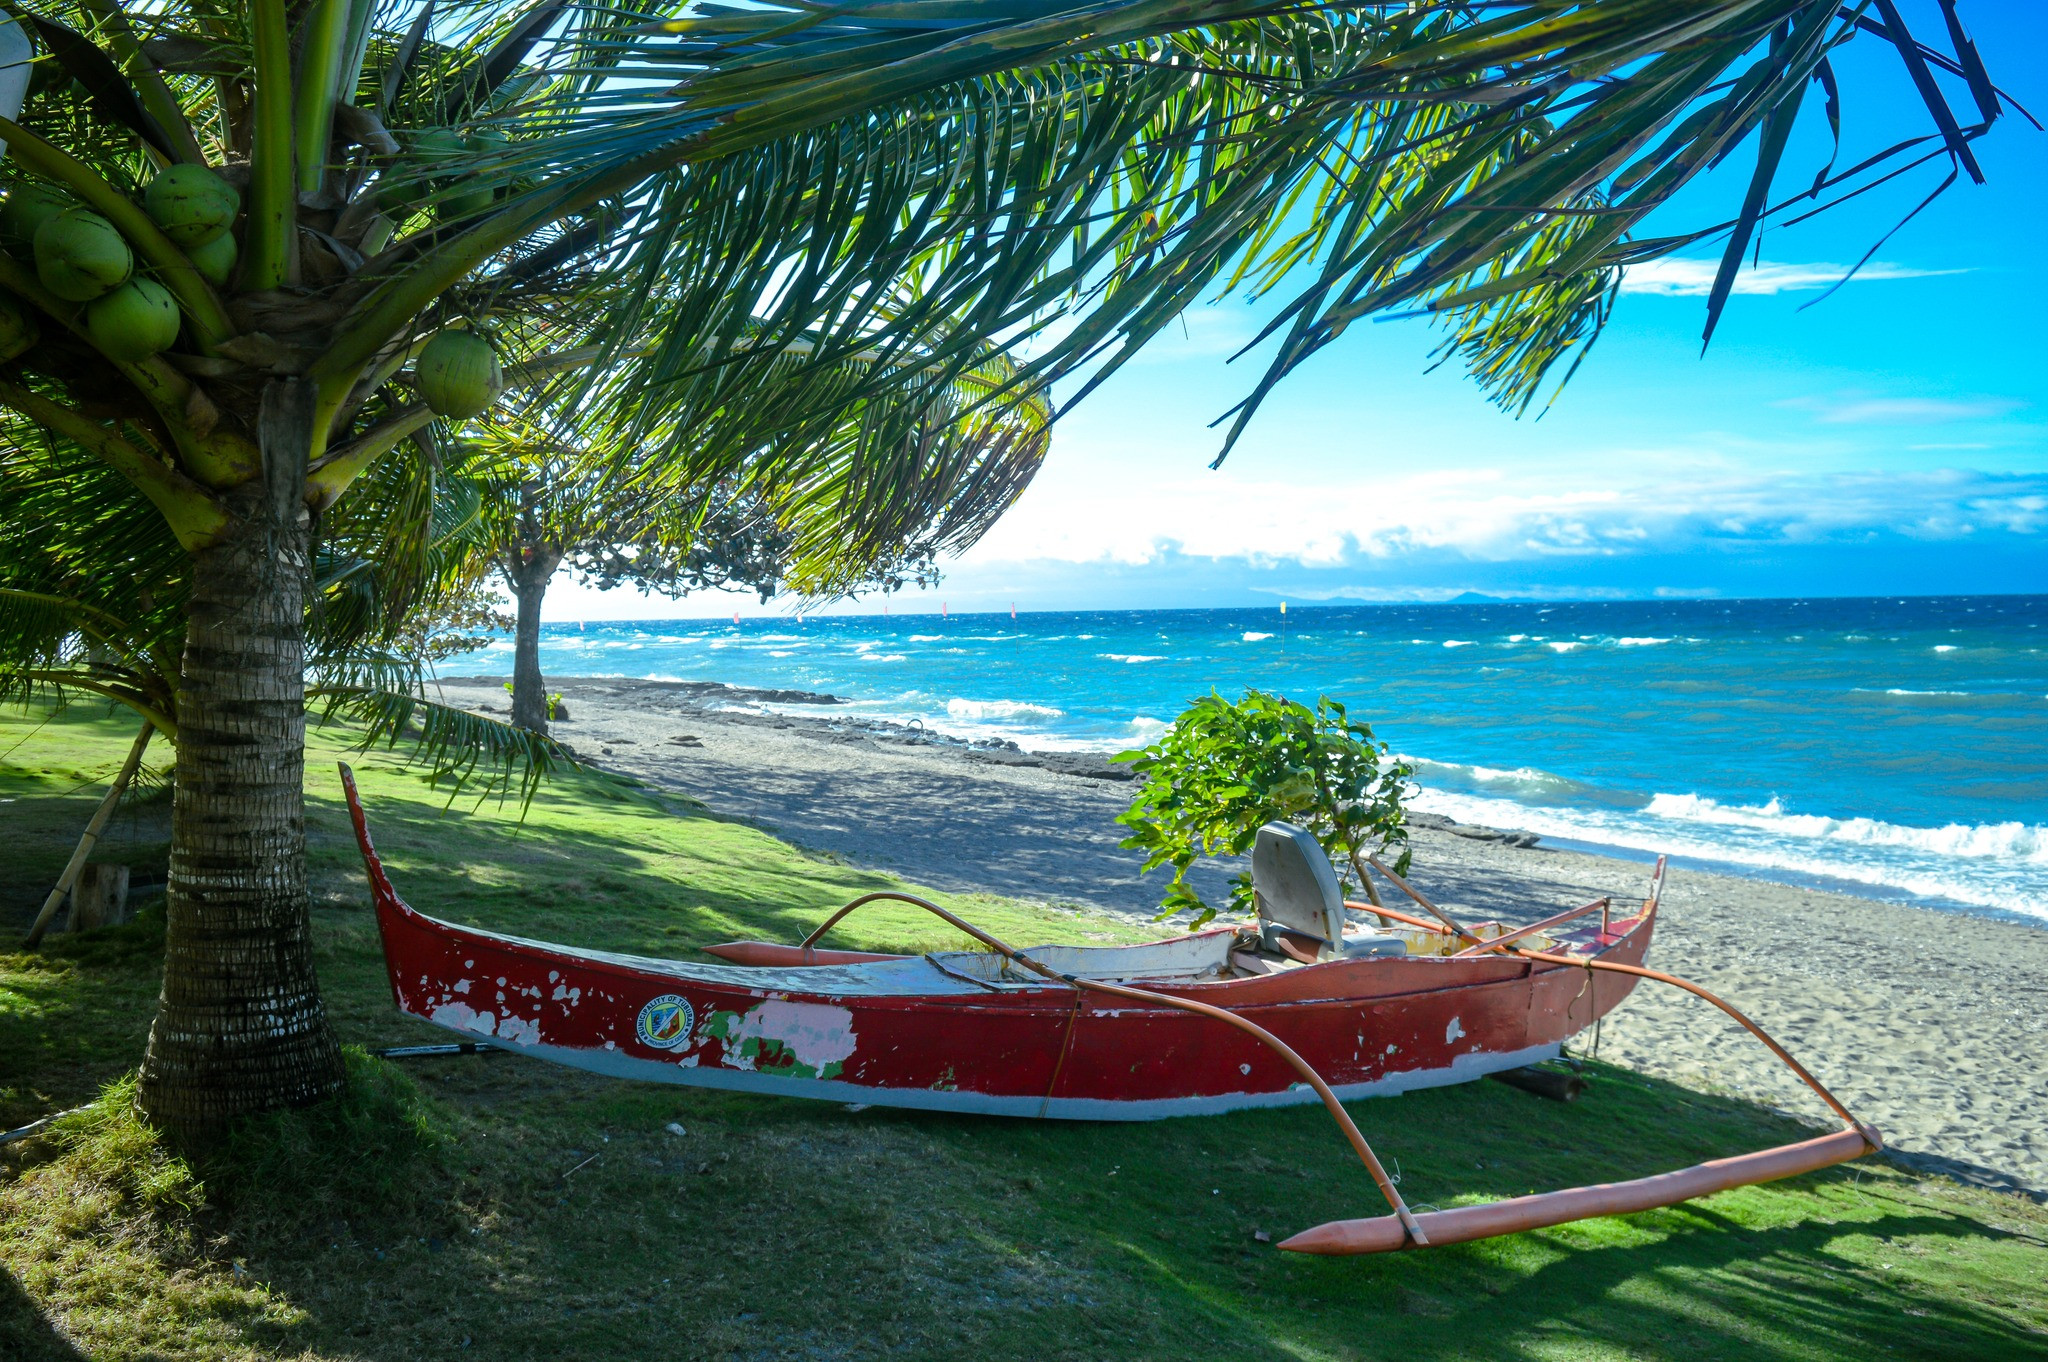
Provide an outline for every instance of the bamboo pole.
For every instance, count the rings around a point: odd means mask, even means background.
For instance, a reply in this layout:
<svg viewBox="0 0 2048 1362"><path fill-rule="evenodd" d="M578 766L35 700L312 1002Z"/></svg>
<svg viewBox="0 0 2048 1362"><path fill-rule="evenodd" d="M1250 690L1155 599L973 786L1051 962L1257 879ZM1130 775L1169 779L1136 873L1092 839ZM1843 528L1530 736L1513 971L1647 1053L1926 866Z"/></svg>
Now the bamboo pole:
<svg viewBox="0 0 2048 1362"><path fill-rule="evenodd" d="M1410 898L1442 920L1451 931L1460 937L1475 944L1479 944L1481 939L1463 927L1445 911L1423 895L1406 881L1374 856L1366 856L1366 863L1377 870Z"/></svg>
<svg viewBox="0 0 2048 1362"><path fill-rule="evenodd" d="M1381 910L1384 906L1378 892L1361 860L1359 852L1354 848L1349 855L1350 862L1354 871L1357 875L1372 909L1378 916L1383 930L1393 927L1393 919Z"/></svg>
<svg viewBox="0 0 2048 1362"><path fill-rule="evenodd" d="M56 884L42 906L25 940L25 946L30 949L36 948L64 898L71 889L125 790L138 770L146 748L155 731L155 724L145 721L129 751L123 765L91 820Z"/></svg>

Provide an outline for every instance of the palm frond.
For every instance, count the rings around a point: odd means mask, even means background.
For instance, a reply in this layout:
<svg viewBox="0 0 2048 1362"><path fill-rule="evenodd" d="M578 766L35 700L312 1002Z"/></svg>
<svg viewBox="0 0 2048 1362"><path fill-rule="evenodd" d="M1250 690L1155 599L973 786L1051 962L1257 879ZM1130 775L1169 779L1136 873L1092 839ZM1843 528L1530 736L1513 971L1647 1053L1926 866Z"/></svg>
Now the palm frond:
<svg viewBox="0 0 2048 1362"><path fill-rule="evenodd" d="M430 784L448 787L451 799L468 790L485 796L516 791L522 804L530 801L543 780L577 765L568 752L546 736L432 700L426 695L418 671L405 659L364 654L342 663L329 664L308 674L308 707L318 707L323 715L349 720L360 726L362 751L382 744L387 750L405 749L408 759L427 765Z"/></svg>

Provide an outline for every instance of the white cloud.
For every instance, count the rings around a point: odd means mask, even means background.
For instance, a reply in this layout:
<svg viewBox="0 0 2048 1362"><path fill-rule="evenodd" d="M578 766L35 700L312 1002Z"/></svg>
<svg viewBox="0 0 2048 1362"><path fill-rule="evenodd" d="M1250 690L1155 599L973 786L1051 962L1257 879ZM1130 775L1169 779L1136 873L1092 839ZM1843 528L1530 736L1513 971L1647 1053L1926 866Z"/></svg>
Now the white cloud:
<svg viewBox="0 0 2048 1362"><path fill-rule="evenodd" d="M1451 558L1487 563L1627 558L1647 553L1723 550L1741 545L1860 541L1878 533L1921 541L1960 540L1985 532L2030 535L2048 532L2048 475L1959 472L1830 474L1745 472L1645 451L1628 480L1596 475L1520 474L1477 468L1308 487L1236 477L1227 471L1173 482L1034 489L962 562L962 566L1089 563L1129 568L1179 559L1234 560L1261 567L1285 564L1314 569Z"/></svg>
<svg viewBox="0 0 2048 1362"><path fill-rule="evenodd" d="M1990 419L2009 414L2026 404L2007 398L1956 399L1867 396L1851 393L1789 400L1778 405L1812 412L1818 421L1828 424L1938 424L1953 421Z"/></svg>
<svg viewBox="0 0 2048 1362"><path fill-rule="evenodd" d="M1621 286L1621 292L1670 296L1708 296L1720 264L1715 260L1672 256L1645 262L1626 269ZM1795 263L1764 261L1754 266L1746 266L1737 273L1732 290L1735 294L1766 295L1827 288L1844 278L1851 266L1827 262ZM1873 261L1857 272L1853 283L1942 276L1968 272L1960 269L1921 269Z"/></svg>

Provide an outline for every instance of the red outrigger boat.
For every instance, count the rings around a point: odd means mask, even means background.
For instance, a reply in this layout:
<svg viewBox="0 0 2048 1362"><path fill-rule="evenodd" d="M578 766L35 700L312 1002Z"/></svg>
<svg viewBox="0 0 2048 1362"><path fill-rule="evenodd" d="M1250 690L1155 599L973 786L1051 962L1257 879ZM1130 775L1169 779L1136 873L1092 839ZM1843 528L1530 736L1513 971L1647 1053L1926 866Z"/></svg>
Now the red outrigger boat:
<svg viewBox="0 0 2048 1362"><path fill-rule="evenodd" d="M1375 866L1444 924L1361 903L1387 926L1377 934L1343 936L1341 910L1321 934L1300 924L1215 929L1139 946L1010 948L931 902L891 892L855 899L798 946L746 941L707 948L728 963L706 964L583 950L460 926L417 913L394 891L375 852L350 771L343 782L369 880L397 1008L475 1041L621 1078L844 1102L1034 1118L1144 1120L1324 1101L1395 1209L1395 1216L1325 1225L1282 1246L1341 1254L1505 1233L1521 1223L1464 1235L1444 1219L1514 1203L1410 1216L1340 1101L1459 1082L1548 1059L1627 996L1641 977L1669 979L1641 966L1656 925L1663 862L1641 909L1616 918L1605 900L1517 929L1456 923L1384 866ZM900 955L821 949L813 943L851 910L884 897L916 903L975 937L987 950ZM1877 1137L1813 1084L1850 1124L1849 1132L1772 1152L1784 1170L1718 1181L1719 1186L1788 1175L1869 1152ZM1309 1237L1349 1226L1352 1238L1311 1242Z"/></svg>

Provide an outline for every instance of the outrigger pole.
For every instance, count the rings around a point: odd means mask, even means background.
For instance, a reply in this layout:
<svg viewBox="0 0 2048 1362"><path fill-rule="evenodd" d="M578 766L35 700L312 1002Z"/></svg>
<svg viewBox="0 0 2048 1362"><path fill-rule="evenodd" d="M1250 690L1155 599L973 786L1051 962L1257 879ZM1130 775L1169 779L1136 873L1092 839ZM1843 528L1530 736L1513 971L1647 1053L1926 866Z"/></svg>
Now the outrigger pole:
<svg viewBox="0 0 2048 1362"><path fill-rule="evenodd" d="M1856 1159L1884 1148L1879 1131L1860 1120L1755 1022L1707 989L1673 975L1641 967L1523 949L1512 940L1534 928L1484 943L1376 860L1373 865L1418 902L1444 920L1442 926L1382 908L1370 909L1414 926L1474 942L1462 955L1498 950L1533 962L1626 974L1675 986L1711 1002L1758 1038L1846 1123L1843 1132L1628 1181L1555 1191L1444 1211L1413 1213L1344 1106L1320 1074L1280 1038L1236 1013L1186 998L1079 977L1043 965L928 899L887 890L860 896L832 914L801 942L807 952L835 925L858 907L880 900L902 901L925 909L1023 969L1081 991L1097 992L1209 1017L1251 1035L1283 1058L1315 1090L1392 1209L1386 1216L1328 1222L1288 1238L1278 1249L1334 1257L1461 1243L1597 1217L1648 1210L1734 1188L1793 1176ZM1645 913L1654 914L1661 896L1666 861L1660 856ZM1608 906L1604 898L1535 925L1546 927Z"/></svg>
<svg viewBox="0 0 2048 1362"><path fill-rule="evenodd" d="M1880 1132L1862 1121L1755 1022L1709 990L1677 976L1643 967L1529 950L1513 943L1536 930L1609 906L1605 898L1457 953L1466 956L1498 950L1534 962L1632 975L1681 988L1714 1004L1760 1040L1846 1124L1843 1132L1629 1181L1554 1191L1417 1216L1429 1244L1442 1245L1482 1239L1596 1217L1654 1209L1729 1189L1793 1176L1861 1158L1884 1148ZM1401 1249L1413 1243L1407 1217L1384 1217L1327 1222L1279 1243L1281 1250L1322 1255L1353 1255ZM1374 865L1410 895L1451 924L1449 928L1403 917L1415 927L1474 939L1404 881L1374 861ZM1668 862L1658 857L1646 911L1654 914L1661 898Z"/></svg>
<svg viewBox="0 0 2048 1362"><path fill-rule="evenodd" d="M1019 966L1048 979L1064 983L1077 990L1098 992L1210 1017L1247 1033L1276 1052L1315 1090L1393 1210L1391 1218L1405 1241L1424 1247L1431 1242L1403 1200L1395 1184L1330 1086L1306 1060L1279 1038L1250 1020L1221 1008L1188 999L1080 977L1051 969L931 901L892 891L881 891L861 896L842 907L803 940L802 947L808 950L832 927L858 907L877 900L896 900L922 907Z"/></svg>

